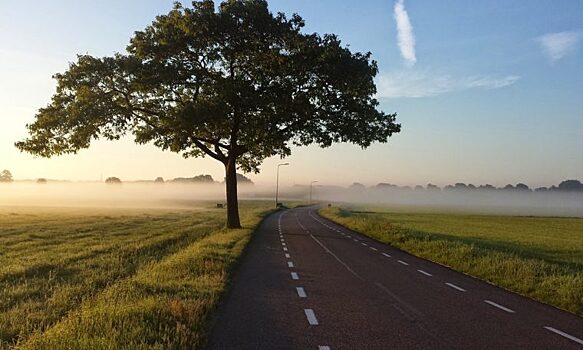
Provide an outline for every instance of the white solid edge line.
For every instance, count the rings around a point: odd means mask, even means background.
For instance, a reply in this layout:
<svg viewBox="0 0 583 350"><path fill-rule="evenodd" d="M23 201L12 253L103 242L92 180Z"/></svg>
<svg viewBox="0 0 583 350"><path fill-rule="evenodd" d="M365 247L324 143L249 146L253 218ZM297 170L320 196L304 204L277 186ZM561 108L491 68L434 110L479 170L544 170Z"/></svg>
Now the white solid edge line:
<svg viewBox="0 0 583 350"><path fill-rule="evenodd" d="M425 276L430 276L430 277L433 275L425 271L418 269L417 271L421 273L422 274L427 275Z"/></svg>
<svg viewBox="0 0 583 350"><path fill-rule="evenodd" d="M548 326L544 326L544 328L550 331L569 339L579 344L583 345L583 340L580 339L574 336L568 334L552 327Z"/></svg>
<svg viewBox="0 0 583 350"><path fill-rule="evenodd" d="M384 253L381 254L384 255L386 257L390 258L391 256L391 255Z"/></svg>
<svg viewBox="0 0 583 350"><path fill-rule="evenodd" d="M450 287L459 291L466 292L466 290L454 284L447 282L445 284Z"/></svg>
<svg viewBox="0 0 583 350"><path fill-rule="evenodd" d="M293 280L298 280L299 278L298 274L295 272L291 272L291 276Z"/></svg>
<svg viewBox="0 0 583 350"><path fill-rule="evenodd" d="M506 307L489 300L484 300L484 302L493 306L509 313L515 313L515 311Z"/></svg>
<svg viewBox="0 0 583 350"><path fill-rule="evenodd" d="M287 258L291 258L290 254L286 253L285 256Z"/></svg>
<svg viewBox="0 0 583 350"><path fill-rule="evenodd" d="M319 345L318 348L318 350L331 350L330 346L325 346Z"/></svg>
<svg viewBox="0 0 583 350"><path fill-rule="evenodd" d="M305 314L310 325L319 325L314 312L312 309L304 309Z"/></svg>
<svg viewBox="0 0 583 350"><path fill-rule="evenodd" d="M296 291L297 291L299 297L302 298L306 298L307 296L303 287L296 287Z"/></svg>
<svg viewBox="0 0 583 350"><path fill-rule="evenodd" d="M408 263L401 260L398 260L399 263L407 266L410 265Z"/></svg>
<svg viewBox="0 0 583 350"><path fill-rule="evenodd" d="M290 268L294 267L294 266L293 262L289 261L287 263Z"/></svg>
<svg viewBox="0 0 583 350"><path fill-rule="evenodd" d="M374 247L369 247L370 249L374 251L378 251L378 249Z"/></svg>

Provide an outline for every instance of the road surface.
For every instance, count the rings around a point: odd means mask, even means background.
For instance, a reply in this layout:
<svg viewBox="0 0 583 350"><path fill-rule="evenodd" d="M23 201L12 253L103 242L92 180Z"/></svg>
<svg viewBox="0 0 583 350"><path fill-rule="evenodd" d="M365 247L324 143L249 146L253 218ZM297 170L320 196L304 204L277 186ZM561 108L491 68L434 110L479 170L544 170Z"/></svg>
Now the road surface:
<svg viewBox="0 0 583 350"><path fill-rule="evenodd" d="M208 349L494 349L583 349L583 318L515 294L429 261L411 255L349 230L317 215L317 208L309 207L281 211L265 219L250 244L235 275L232 287L220 309L208 343Z"/></svg>

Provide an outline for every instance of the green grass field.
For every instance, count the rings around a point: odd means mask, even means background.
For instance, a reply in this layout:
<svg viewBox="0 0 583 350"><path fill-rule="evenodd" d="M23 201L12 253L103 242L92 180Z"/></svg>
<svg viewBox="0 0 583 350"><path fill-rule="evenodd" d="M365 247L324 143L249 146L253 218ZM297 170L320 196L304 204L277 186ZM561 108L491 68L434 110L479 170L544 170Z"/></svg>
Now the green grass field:
<svg viewBox="0 0 583 350"><path fill-rule="evenodd" d="M583 316L583 218L522 217L512 216L475 215L457 213L419 213L381 208L352 210L336 208L325 208L320 211L322 215L352 229L421 257L450 266L455 269L508 289Z"/></svg>
<svg viewBox="0 0 583 350"><path fill-rule="evenodd" d="M228 280L230 270L250 238L250 234L268 208L268 203L243 202L241 208L242 230L224 230L225 212L208 206L193 210L164 210L0 208L0 348L39 349L199 348L204 345L209 316L215 307Z"/></svg>

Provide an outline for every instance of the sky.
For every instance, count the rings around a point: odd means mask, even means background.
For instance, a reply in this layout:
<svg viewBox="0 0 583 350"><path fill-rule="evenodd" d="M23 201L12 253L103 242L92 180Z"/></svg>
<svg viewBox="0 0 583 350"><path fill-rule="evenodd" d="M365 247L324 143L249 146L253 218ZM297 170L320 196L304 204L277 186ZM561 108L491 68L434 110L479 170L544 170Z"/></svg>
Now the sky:
<svg viewBox="0 0 583 350"><path fill-rule="evenodd" d="M304 184L313 181L330 185L348 185L356 181L370 186L380 182L408 185L433 183L439 185L460 182L478 184L489 183L500 186L524 182L534 187L556 184L565 179L583 179L583 12L583 2L540 0L487 1L353 0L274 0L269 2L272 12L297 13L306 20L305 32L334 33L353 51L370 52L379 65L379 74L376 78L381 111L396 114L403 130L385 143L373 145L365 150L351 144L338 144L324 150L314 146L295 148L287 159L271 158L264 161L260 174L248 174L256 183L275 183L277 163L290 162L289 166L281 167L281 184ZM159 14L165 14L172 6L173 1L153 0L63 0L37 1L1 0L0 5L0 169L10 169L16 179L48 178L87 181L113 176L126 180L184 177L210 173L216 180L223 180L224 167L213 159L185 159L175 153L163 152L150 145L135 145L131 138L114 142L98 141L77 154L44 159L19 152L12 144L26 137L25 124L33 122L36 111L48 103L55 89L53 74L64 71L79 53L105 57L124 50L134 31L143 29Z"/></svg>

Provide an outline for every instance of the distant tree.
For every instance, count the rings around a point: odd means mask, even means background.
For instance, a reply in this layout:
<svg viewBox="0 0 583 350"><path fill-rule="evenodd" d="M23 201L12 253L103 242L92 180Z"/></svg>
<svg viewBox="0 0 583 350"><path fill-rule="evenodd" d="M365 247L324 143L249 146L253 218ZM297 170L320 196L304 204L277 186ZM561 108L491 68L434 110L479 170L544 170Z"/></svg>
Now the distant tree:
<svg viewBox="0 0 583 350"><path fill-rule="evenodd" d="M163 178L164 177L158 177L153 181L156 183L163 183L165 182Z"/></svg>
<svg viewBox="0 0 583 350"><path fill-rule="evenodd" d="M562 182L561 182L558 187L559 190L564 191L583 191L583 185L580 181L576 180L567 180Z"/></svg>
<svg viewBox="0 0 583 350"><path fill-rule="evenodd" d="M535 189L535 192L547 192L550 190L546 187L539 187Z"/></svg>
<svg viewBox="0 0 583 350"><path fill-rule="evenodd" d="M244 175L239 173L237 173L237 182L242 185L252 185L254 184L253 181ZM225 180L226 182L226 177Z"/></svg>
<svg viewBox="0 0 583 350"><path fill-rule="evenodd" d="M530 191L529 185L528 187L526 184L522 183L518 183L515 187L516 190L525 191Z"/></svg>
<svg viewBox="0 0 583 350"><path fill-rule="evenodd" d="M13 177L11 172L8 170L2 170L4 171L0 172L0 182L11 182L13 181Z"/></svg>
<svg viewBox="0 0 583 350"><path fill-rule="evenodd" d="M444 191L450 191L455 190L455 187L452 185L447 185L444 187Z"/></svg>
<svg viewBox="0 0 583 350"><path fill-rule="evenodd" d="M478 188L478 189L483 190L495 190L496 188L496 187L490 184L486 184L484 185L480 185Z"/></svg>
<svg viewBox="0 0 583 350"><path fill-rule="evenodd" d="M477 188L476 186L472 184L468 184L468 189L473 190L477 189Z"/></svg>
<svg viewBox="0 0 583 350"><path fill-rule="evenodd" d="M45 184L47 183L47 179L43 178L38 178L36 182L39 184Z"/></svg>
<svg viewBox="0 0 583 350"><path fill-rule="evenodd" d="M356 182L352 183L349 188L353 190L362 190L366 188L366 186L360 183Z"/></svg>
<svg viewBox="0 0 583 350"><path fill-rule="evenodd" d="M420 185L416 185L414 189L417 191L424 191L425 189L424 187Z"/></svg>
<svg viewBox="0 0 583 350"><path fill-rule="evenodd" d="M509 184L507 184L507 185L502 188L502 189L507 191L511 191L515 190L515 187L513 185Z"/></svg>
<svg viewBox="0 0 583 350"><path fill-rule="evenodd" d="M205 175L207 174L203 175L198 175L191 178L183 178L181 177L173 179L172 182L183 183L190 183L207 184L211 184L215 183L215 182L211 175Z"/></svg>
<svg viewBox="0 0 583 350"><path fill-rule="evenodd" d="M115 177L108 177L105 181L106 184L121 184L122 182L119 178Z"/></svg>
<svg viewBox="0 0 583 350"><path fill-rule="evenodd" d="M394 189L398 188L398 186L393 184L387 183L378 183L375 187L379 189Z"/></svg>
<svg viewBox="0 0 583 350"><path fill-rule="evenodd" d="M83 55L62 74L56 74L57 91L49 105L39 111L33 124L28 125L29 139L15 143L20 150L46 157L76 152L89 146L94 138L118 139L131 131L139 145L152 142L155 146L191 157L210 156L224 165L226 178L227 214L227 228L240 228L236 171L257 172L263 160L272 156L284 157L291 154L291 147L314 144L327 148L336 142L349 142L365 148L376 142L386 142L390 136L400 131L395 115L379 111L374 80L379 68L369 53L353 53L334 35L303 34L304 20L295 14L289 19L283 14L272 15L265 0L231 0L223 2L217 10L213 1L192 1L192 7L188 8L177 3L167 15L158 16L145 30L136 32L127 49L127 53L101 58Z"/></svg>
<svg viewBox="0 0 583 350"><path fill-rule="evenodd" d="M432 191L439 191L441 190L440 187L437 186L430 183L430 184L427 185L427 190Z"/></svg>
<svg viewBox="0 0 583 350"><path fill-rule="evenodd" d="M464 183L456 183L454 186L455 189L458 190L467 190L468 188L468 186Z"/></svg>

